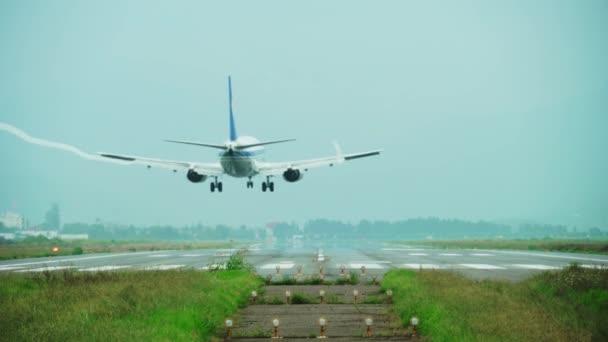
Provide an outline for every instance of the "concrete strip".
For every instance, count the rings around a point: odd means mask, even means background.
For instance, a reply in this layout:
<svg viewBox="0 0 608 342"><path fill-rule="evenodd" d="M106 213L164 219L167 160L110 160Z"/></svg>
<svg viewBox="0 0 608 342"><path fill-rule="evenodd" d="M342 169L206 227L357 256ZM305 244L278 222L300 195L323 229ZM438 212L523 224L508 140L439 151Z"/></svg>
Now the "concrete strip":
<svg viewBox="0 0 608 342"><path fill-rule="evenodd" d="M186 266L184 265L176 265L169 264L165 265L160 265L144 267L143 270L168 270L181 268Z"/></svg>
<svg viewBox="0 0 608 342"><path fill-rule="evenodd" d="M76 267L71 265L69 266L53 266L30 269L20 270L14 271L19 273L32 272L39 272L52 271L68 269L74 268Z"/></svg>
<svg viewBox="0 0 608 342"><path fill-rule="evenodd" d="M402 265L406 268L415 269L443 269L444 267L434 264L404 264Z"/></svg>
<svg viewBox="0 0 608 342"><path fill-rule="evenodd" d="M543 270L552 270L559 269L560 267L544 265L536 264L513 264L512 266L520 268L530 269Z"/></svg>
<svg viewBox="0 0 608 342"><path fill-rule="evenodd" d="M491 265L485 264L459 264L462 266L470 268L487 270L491 270L506 269L505 267Z"/></svg>
<svg viewBox="0 0 608 342"><path fill-rule="evenodd" d="M122 269L132 267L130 266L125 265L121 265L119 266L104 266L94 267L81 269L78 271L89 272L106 271Z"/></svg>

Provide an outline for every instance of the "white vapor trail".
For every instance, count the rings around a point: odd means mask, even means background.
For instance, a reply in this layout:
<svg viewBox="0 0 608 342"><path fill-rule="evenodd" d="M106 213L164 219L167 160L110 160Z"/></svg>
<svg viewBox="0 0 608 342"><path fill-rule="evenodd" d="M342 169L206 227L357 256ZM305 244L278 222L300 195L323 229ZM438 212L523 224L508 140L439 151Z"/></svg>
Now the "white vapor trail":
<svg viewBox="0 0 608 342"><path fill-rule="evenodd" d="M107 162L122 164L126 164L127 163L102 157L94 154L87 153L73 146L66 144L33 137L18 128L6 123L0 122L0 130L5 131L14 135L26 142L33 144L55 149L66 151L75 154L83 159Z"/></svg>

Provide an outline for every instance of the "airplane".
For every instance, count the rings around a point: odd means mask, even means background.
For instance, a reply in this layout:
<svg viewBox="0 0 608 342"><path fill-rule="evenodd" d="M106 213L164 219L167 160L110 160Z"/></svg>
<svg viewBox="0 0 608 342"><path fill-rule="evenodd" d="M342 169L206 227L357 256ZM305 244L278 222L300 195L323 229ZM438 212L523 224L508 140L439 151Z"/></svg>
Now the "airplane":
<svg viewBox="0 0 608 342"><path fill-rule="evenodd" d="M305 172L312 168L337 165L347 161L381 154L382 150L373 150L361 153L347 154L342 154L339 146L335 144L336 156L315 159L283 162L266 162L255 159L264 152L264 146L292 141L296 139L287 139L262 142L252 136L238 136L237 134L232 105L232 85L231 78L229 75L228 80L229 114L229 140L222 145L180 140L164 140L168 142L212 148L222 150L219 154L219 162L211 163L206 163L166 160L143 157L104 153L97 153L102 157L115 159L131 164L142 164L151 169L152 166L171 169L175 172L179 170L185 171L189 181L193 183L200 183L213 176L210 186L210 192L223 192L223 183L217 180L219 176L226 175L238 178L248 178L247 188L254 188L252 178L256 176L266 177L261 188L263 192L269 191L274 192L275 187L271 177L282 175L284 180L291 183L299 181L303 178Z"/></svg>

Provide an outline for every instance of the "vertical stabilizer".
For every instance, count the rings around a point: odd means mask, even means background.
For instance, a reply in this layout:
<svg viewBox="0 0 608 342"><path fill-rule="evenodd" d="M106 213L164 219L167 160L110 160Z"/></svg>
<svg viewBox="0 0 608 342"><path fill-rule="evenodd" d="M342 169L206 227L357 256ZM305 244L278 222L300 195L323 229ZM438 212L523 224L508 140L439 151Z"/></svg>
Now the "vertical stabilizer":
<svg viewBox="0 0 608 342"><path fill-rule="evenodd" d="M228 79L229 93L229 105L230 125L230 141L235 141L237 140L237 136L234 118L233 113L233 106L232 91L231 82L231 78L229 75Z"/></svg>

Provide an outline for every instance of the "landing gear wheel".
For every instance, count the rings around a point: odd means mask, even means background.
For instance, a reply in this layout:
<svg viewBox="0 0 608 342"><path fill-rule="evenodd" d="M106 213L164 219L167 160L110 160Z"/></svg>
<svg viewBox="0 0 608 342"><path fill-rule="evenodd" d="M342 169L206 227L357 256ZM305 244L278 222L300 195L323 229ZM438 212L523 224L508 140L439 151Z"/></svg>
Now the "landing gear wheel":
<svg viewBox="0 0 608 342"><path fill-rule="evenodd" d="M270 192L274 192L274 182L270 182L268 185Z"/></svg>
<svg viewBox="0 0 608 342"><path fill-rule="evenodd" d="M217 185L218 192L222 192L223 190L223 186L222 182L218 182Z"/></svg>
<svg viewBox="0 0 608 342"><path fill-rule="evenodd" d="M211 192L215 192L215 189L216 185L213 181L211 184L210 182L210 190Z"/></svg>
<svg viewBox="0 0 608 342"><path fill-rule="evenodd" d="M263 182L262 185L262 191L265 192L267 191L267 187L268 187L266 182Z"/></svg>

